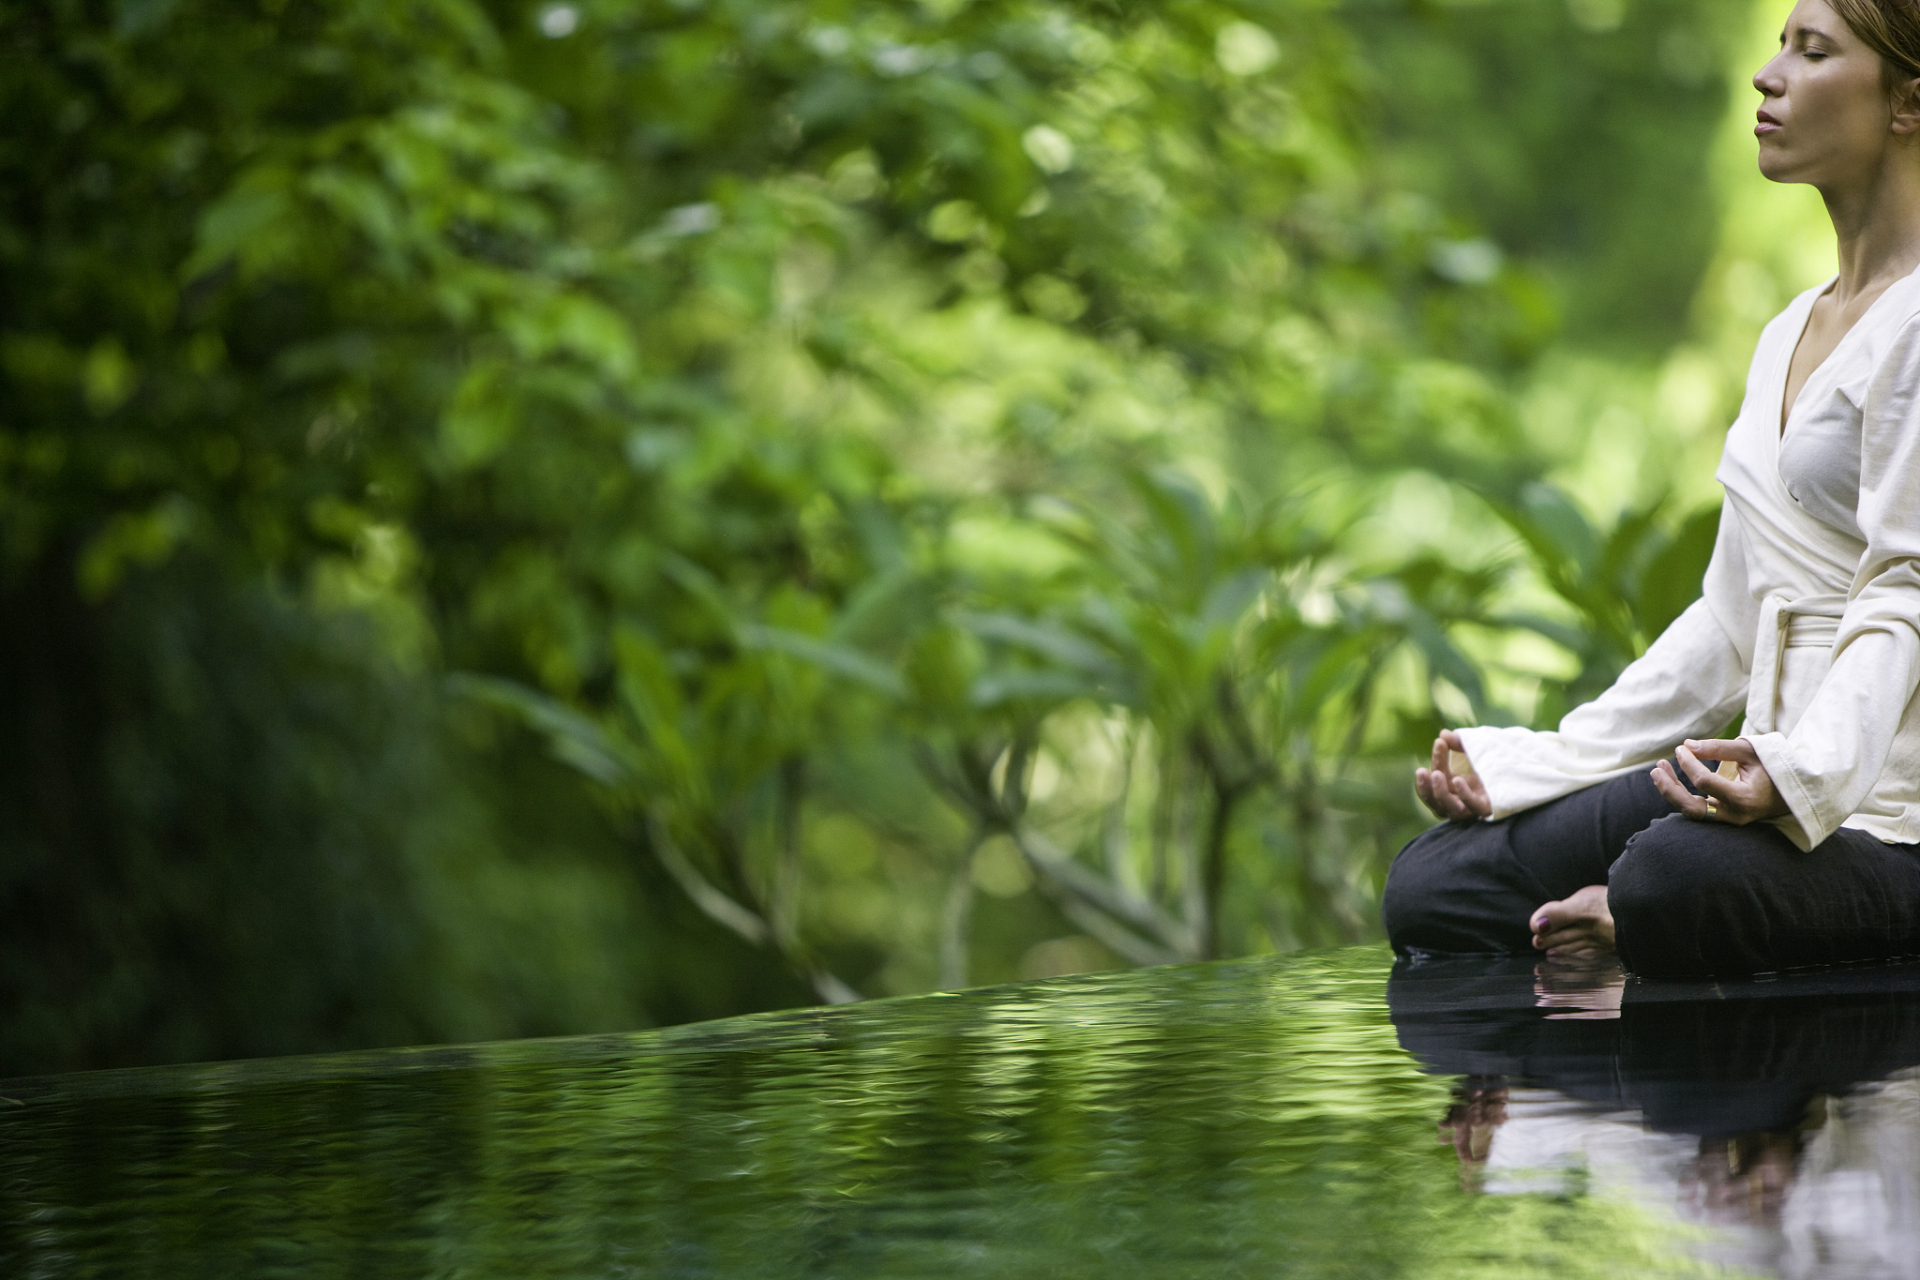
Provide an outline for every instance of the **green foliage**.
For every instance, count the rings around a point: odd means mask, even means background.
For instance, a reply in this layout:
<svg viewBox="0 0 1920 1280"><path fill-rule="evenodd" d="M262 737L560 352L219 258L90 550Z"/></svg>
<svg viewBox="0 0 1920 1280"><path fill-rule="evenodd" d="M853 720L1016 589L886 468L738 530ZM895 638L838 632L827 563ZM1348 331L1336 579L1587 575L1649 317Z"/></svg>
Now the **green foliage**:
<svg viewBox="0 0 1920 1280"><path fill-rule="evenodd" d="M1584 344L1657 356L1681 337L1719 228L1717 202L1699 180L1726 103L1729 62L1754 6L1745 0L1697 0L1684 4L1575 3L1491 4L1354 0L1345 13L1365 47L1389 169L1448 210L1466 216L1505 253L1520 255L1554 280L1566 330Z"/></svg>
<svg viewBox="0 0 1920 1280"><path fill-rule="evenodd" d="M143 898L179 864L238 859L286 891L259 918L323 933L314 956L361 928L292 889L325 860L315 806L347 824L351 873L415 886L340 892L372 913L367 968L335 967L325 991L365 992L408 970L419 999L391 1023L337 1019L310 1044L461 1034L435 1018L480 998L470 962L420 950L418 931L488 938L506 904L551 902L551 920L623 919L650 941L583 948L562 927L523 948L561 991L608 990L597 953L657 976L623 995L485 1024L541 1029L1370 937L1378 886L1391 853L1417 827L1407 760L1445 719L1543 717L1600 686L1690 597L1711 524L1670 524L1657 502L1602 530L1544 480L1551 461L1528 443L1513 390L1555 338L1555 314L1601 295L1593 273L1630 251L1595 224L1568 245L1515 234L1499 253L1485 204L1403 162L1419 131L1388 110L1379 68L1496 72L1536 28L1303 0L1163 5L981 0L971 4L38 3L0 14L0 591L22 612L59 609L79 645L201 617L197 659L222 678L259 669L247 715L223 718L218 682L180 696L205 749L167 759L155 776L198 795L252 787L243 763L305 777L335 757L354 766L265 799L246 835L171 826L160 811L119 812L103 860L163 836L110 890L59 886L45 868L80 838L25 805L9 818L7 865L34 893ZM1471 546L1380 545L1390 483L1422 468L1486 497ZM223 609L356 627L367 677L304 677L299 647L222 618ZM1661 200L1710 122L1712 93L1646 84L1646 119L1680 105L1691 124L1642 160L1624 140L1608 153ZM127 676L130 701L69 704L61 727L88 744L176 739L129 709L165 676ZM86 1023L50 1060L202 1051L141 1039L128 1012ZM1500 163L1539 183L1559 134L1476 116ZM587 782L571 797L525 768L523 725ZM55 757L58 786L101 792L107 747ZM564 818L565 868L526 858L548 806ZM179 1045L253 1052L298 1038L239 1029ZM1556 675L1505 670L1523 640L1578 669ZM1619 40L1577 48L1582 80L1615 68ZM333 689L325 715L304 720L292 691ZM1707 31L1725 4L1700 0L1687 20ZM103 678L77 665L59 687L82 693ZM403 705L419 745L381 729ZM256 953L226 940L207 948L220 964Z"/></svg>
<svg viewBox="0 0 1920 1280"><path fill-rule="evenodd" d="M1693 513L1675 530L1662 527L1659 505L1625 512L1610 530L1597 530L1564 493L1547 485L1528 485L1512 503L1489 499L1490 505L1523 540L1547 587L1575 612L1575 619L1564 623L1540 616L1517 616L1508 620L1561 644L1579 660L1578 674L1557 684L1536 718L1554 724L1563 713L1603 692L1626 666L1697 597L1717 534L1720 512L1712 507Z"/></svg>

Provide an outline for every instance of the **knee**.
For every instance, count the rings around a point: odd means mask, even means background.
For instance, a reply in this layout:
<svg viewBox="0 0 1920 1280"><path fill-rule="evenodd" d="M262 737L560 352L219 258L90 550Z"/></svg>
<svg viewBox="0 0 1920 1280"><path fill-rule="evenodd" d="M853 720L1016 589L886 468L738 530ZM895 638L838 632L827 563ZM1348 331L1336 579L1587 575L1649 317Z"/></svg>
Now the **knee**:
<svg viewBox="0 0 1920 1280"><path fill-rule="evenodd" d="M1482 824L1440 824L1406 845L1389 870L1382 897L1382 921L1395 950L1452 953L1492 952L1518 949L1526 943L1525 914L1535 903L1514 904L1499 875L1502 833Z"/></svg>
<svg viewBox="0 0 1920 1280"><path fill-rule="evenodd" d="M1688 838L1692 833L1685 819L1675 815L1658 820L1631 838L1608 875L1608 906L1617 923L1624 918L1662 912L1672 905L1707 889L1716 872L1713 858L1703 857L1700 843Z"/></svg>
<svg viewBox="0 0 1920 1280"><path fill-rule="evenodd" d="M1399 947L1401 939L1418 930L1435 897L1433 892L1442 878L1439 863L1445 855L1441 848L1450 832L1446 824L1429 829L1408 843L1390 865L1382 893L1382 919L1390 939Z"/></svg>
<svg viewBox="0 0 1920 1280"><path fill-rule="evenodd" d="M1657 821L1632 838L1608 875L1608 909L1614 921L1618 951L1629 969L1647 976L1676 976L1703 970L1699 952L1704 921L1742 891L1738 853L1699 825L1676 815Z"/></svg>

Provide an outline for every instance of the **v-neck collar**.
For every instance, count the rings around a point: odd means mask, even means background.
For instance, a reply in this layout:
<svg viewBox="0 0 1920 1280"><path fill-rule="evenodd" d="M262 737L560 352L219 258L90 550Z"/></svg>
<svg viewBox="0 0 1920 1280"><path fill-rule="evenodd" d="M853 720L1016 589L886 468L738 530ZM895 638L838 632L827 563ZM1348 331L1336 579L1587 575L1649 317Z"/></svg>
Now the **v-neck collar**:
<svg viewBox="0 0 1920 1280"><path fill-rule="evenodd" d="M1794 415L1817 378L1830 367L1835 367L1836 359L1892 294L1902 289L1920 275L1920 266L1907 275L1891 282L1839 339L1823 360L1809 372L1791 406L1786 404L1786 393L1793 360L1810 324L1812 311L1819 300L1837 284L1837 273L1815 291L1802 295L1807 301L1792 341L1781 364L1777 393L1771 400L1776 407L1772 433L1777 449L1791 428Z"/></svg>

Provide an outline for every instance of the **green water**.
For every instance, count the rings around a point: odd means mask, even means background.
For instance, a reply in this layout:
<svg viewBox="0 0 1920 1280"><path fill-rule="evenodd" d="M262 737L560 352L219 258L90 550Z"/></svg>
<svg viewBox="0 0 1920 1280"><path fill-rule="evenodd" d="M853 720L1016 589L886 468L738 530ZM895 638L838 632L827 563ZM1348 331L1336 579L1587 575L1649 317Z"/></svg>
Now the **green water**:
<svg viewBox="0 0 1920 1280"><path fill-rule="evenodd" d="M1593 1167L1559 1157L1537 1183L1436 1139L1458 1089L1497 1090L1508 1111L1656 1144L1660 1161L1720 1141L1690 1133L1653 1135L1631 1117L1631 1099L1580 1100L1582 1072L1619 1082L1623 1020L1547 1018L1607 1004L1506 971L1491 987L1445 977L1395 989L1401 1029L1388 1017L1388 954L1367 948L1267 960L1141 971L735 1020L642 1034L88 1074L8 1083L0 1107L0 1274L12 1277L879 1277L1602 1276L1691 1273L1724 1263L1734 1229L1752 1261L1752 1229L1667 1204L1664 1167L1604 1186L1606 1143L1584 1137ZM1504 1075L1564 1028L1571 1039L1544 1052L1573 1083L1561 1092ZM1633 990L1626 1001L1664 1045L1677 1033ZM1487 1126L1496 1145L1525 1130L1518 1119ZM1444 1073L1452 1052L1466 1054L1471 1082ZM1669 1084L1700 1058L1680 1050Z"/></svg>

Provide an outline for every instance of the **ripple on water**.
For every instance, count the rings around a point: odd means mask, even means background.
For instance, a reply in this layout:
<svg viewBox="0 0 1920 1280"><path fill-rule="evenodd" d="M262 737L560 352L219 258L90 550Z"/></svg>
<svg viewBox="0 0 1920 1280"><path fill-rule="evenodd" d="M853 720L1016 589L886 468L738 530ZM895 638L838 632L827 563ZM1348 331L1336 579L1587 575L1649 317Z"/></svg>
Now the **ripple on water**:
<svg viewBox="0 0 1920 1280"><path fill-rule="evenodd" d="M644 1277L1462 1276L1624 1276L1739 1270L1830 1276L1920 1275L1920 973L1920 967L1809 976L1731 987L1636 984L1604 971L1536 973L1531 962L1467 961L1393 968L1384 949L1357 949L1141 971L744 1018L640 1034L74 1075L0 1085L25 1105L0 1110L0 1274L36 1276Z"/></svg>

